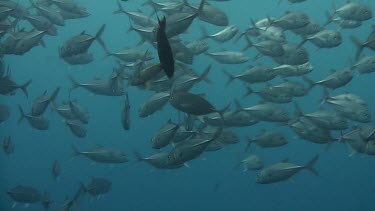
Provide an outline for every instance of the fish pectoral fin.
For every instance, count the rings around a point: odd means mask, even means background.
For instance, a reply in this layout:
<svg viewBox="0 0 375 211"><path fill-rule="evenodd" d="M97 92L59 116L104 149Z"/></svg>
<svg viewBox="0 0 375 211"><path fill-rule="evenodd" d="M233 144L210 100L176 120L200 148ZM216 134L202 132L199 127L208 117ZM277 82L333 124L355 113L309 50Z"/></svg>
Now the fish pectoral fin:
<svg viewBox="0 0 375 211"><path fill-rule="evenodd" d="M289 178L289 181L294 184L295 182L296 181L292 178Z"/></svg>

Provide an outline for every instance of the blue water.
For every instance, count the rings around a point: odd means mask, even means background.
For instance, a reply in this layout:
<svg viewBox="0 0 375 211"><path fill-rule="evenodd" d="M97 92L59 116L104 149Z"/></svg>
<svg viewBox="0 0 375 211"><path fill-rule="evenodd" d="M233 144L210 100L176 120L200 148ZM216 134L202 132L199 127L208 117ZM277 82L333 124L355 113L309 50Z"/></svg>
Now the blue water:
<svg viewBox="0 0 375 211"><path fill-rule="evenodd" d="M131 150L136 149L144 155L150 155L157 152L151 148L150 141L153 135L170 117L177 122L177 111L168 104L163 110L143 119L138 117L138 108L152 92L132 87L127 88L131 103L131 131L123 131L120 122L121 109L125 101L124 97L93 96L83 89L74 90L72 97L78 99L80 104L90 112L87 138L79 139L73 136L58 114L48 109L45 115L50 121L50 129L46 131L33 130L25 121L17 125L19 113L16 105L21 104L26 110L30 109L34 99L46 90L50 93L59 85L62 89L58 97L58 102L68 98L68 90L72 86L67 76L71 75L80 82L89 81L95 77L107 78L115 64L114 59L103 59L104 53L101 47L95 42L89 52L94 52L95 62L82 66L68 66L58 55L58 48L68 39L84 30L93 35L104 22L108 25L102 37L109 49L114 50L135 46L139 39L136 33L125 33L129 26L128 18L124 15L111 15L116 8L116 0L79 0L80 4L86 7L92 16L82 19L66 21L66 27L58 27L58 37L44 36L46 48L36 47L23 56L5 56L5 60L12 70L12 78L20 83L31 78L33 82L30 86L28 99L18 90L15 96L7 97L1 96L1 102L11 106L11 118L0 126L1 137L10 135L15 144L15 153L9 157L0 152L0 210L43 210L39 203L24 209L22 205L11 208L13 203L5 192L17 185L28 185L49 193L55 202L53 209L57 208L64 201L66 196L72 197L81 182L88 184L92 177L104 177L112 181L112 190L99 200L86 197L73 210L229 210L319 210L323 211L334 210L375 210L375 178L374 157L359 154L349 158L350 151L345 144L333 144L326 151L326 146L314 144L297 138L290 128L268 123L260 123L252 127L231 129L242 139L239 144L225 147L218 152L206 152L199 158L189 162L189 166L175 170L157 170L146 164L136 162ZM242 172L234 167L240 159L246 156L244 152L246 136L253 137L259 134L262 129L273 129L284 133L290 143L284 147L273 149L265 149L255 146L252 152L263 157L266 167L285 158L297 164L306 164L316 153L321 155L316 167L320 176L303 171L294 176L293 180L267 185L255 184L256 172ZM287 10L304 12L318 23L325 23L324 11L332 10L331 0L309 0L303 4L289 5L285 0L278 7L275 0L233 0L229 2L211 2L227 13L231 24L236 24L242 31L250 25L250 18L257 20L268 16L279 17ZM206 98L218 108L222 108L237 97L244 107L258 103L259 98L255 96L241 99L245 91L243 84L237 81L225 87L226 80L223 69L236 73L242 72L250 64L261 64L275 65L274 61L264 58L241 65L221 65L205 55L195 57L193 68L200 73L210 64L214 65L208 77L215 83L211 85L200 83L193 88L192 93L206 93ZM314 70L308 77L317 80L329 74L330 69L342 69L350 65L349 58L353 58L356 49L348 36L353 35L364 41L371 30L373 19L364 23L360 28L341 31L345 42L337 48L317 50L312 44L306 44ZM99 145L124 151L130 156L130 162L113 166L102 164L91 165L91 161L80 156L71 161L72 144L85 151ZM359 95L368 102L371 112L375 114L374 86L375 74L357 75L347 86L335 91L331 94L341 94L347 91ZM306 97L295 99L305 111L315 111L323 90L317 86ZM185 41L200 38L199 26L204 25L211 33L221 29L196 19L187 33L182 36ZM246 43L242 40L236 44L231 41L222 45L210 40L210 53L222 49L241 50ZM58 182L53 181L50 170L53 160L59 160L63 171ZM138 10L142 1L131 0L123 5L128 12ZM288 40L293 43L299 43L301 39L288 32ZM251 49L246 52L252 58L257 54L256 50ZM157 52L148 44L143 44L143 48ZM335 0L335 5L344 5L345 0ZM375 4L371 1L366 1L371 7L375 12ZM291 104L286 106L292 114L294 108ZM143 7L144 12L150 13L150 7ZM364 55L375 54L366 49ZM282 80L278 78L272 82L278 83ZM333 23L329 28L338 29ZM263 85L254 85L255 89ZM333 133L336 138L339 133Z"/></svg>

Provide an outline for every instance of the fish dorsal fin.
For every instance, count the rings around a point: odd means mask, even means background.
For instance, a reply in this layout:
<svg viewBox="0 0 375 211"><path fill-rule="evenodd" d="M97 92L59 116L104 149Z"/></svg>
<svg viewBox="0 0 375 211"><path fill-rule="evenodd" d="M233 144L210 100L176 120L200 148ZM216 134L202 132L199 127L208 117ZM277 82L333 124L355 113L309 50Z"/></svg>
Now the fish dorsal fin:
<svg viewBox="0 0 375 211"><path fill-rule="evenodd" d="M47 90L46 89L43 93L43 95L46 95L47 94Z"/></svg>
<svg viewBox="0 0 375 211"><path fill-rule="evenodd" d="M234 100L236 107L237 110L242 110L243 109L238 99L234 99Z"/></svg>
<svg viewBox="0 0 375 211"><path fill-rule="evenodd" d="M280 162L285 163L289 162L289 158L286 158L284 159Z"/></svg>
<svg viewBox="0 0 375 211"><path fill-rule="evenodd" d="M84 30L79 34L82 35L86 34L85 30Z"/></svg>

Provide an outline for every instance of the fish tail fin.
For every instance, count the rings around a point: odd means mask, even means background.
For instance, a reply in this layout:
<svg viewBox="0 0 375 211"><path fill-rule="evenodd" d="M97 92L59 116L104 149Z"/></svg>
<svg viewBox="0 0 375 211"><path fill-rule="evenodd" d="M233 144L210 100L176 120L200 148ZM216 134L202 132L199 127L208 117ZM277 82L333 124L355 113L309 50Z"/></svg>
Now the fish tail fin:
<svg viewBox="0 0 375 211"><path fill-rule="evenodd" d="M133 152L138 162L139 161L143 161L142 155L135 149L133 149Z"/></svg>
<svg viewBox="0 0 375 211"><path fill-rule="evenodd" d="M200 37L201 40L209 38L209 35L205 27L204 26L200 26L200 29L202 33L201 39Z"/></svg>
<svg viewBox="0 0 375 211"><path fill-rule="evenodd" d="M221 122L221 126L220 126L221 128L225 126L224 113L228 111L230 107L231 104L230 103L222 109L218 110L217 111L217 112L220 116Z"/></svg>
<svg viewBox="0 0 375 211"><path fill-rule="evenodd" d="M319 158L319 155L315 155L317 156L314 156L312 160L307 163L306 168L308 170L314 174L314 175L319 176L319 173L318 172L314 167L315 164Z"/></svg>
<svg viewBox="0 0 375 211"><path fill-rule="evenodd" d="M330 94L327 88L324 88L323 90L323 94L322 98L319 103L319 107L321 107L327 100L330 96Z"/></svg>
<svg viewBox="0 0 375 211"><path fill-rule="evenodd" d="M199 78L199 80L204 80L206 83L211 84L212 84L212 82L208 77L208 75L211 69L212 65L209 65L202 74Z"/></svg>
<svg viewBox="0 0 375 211"><path fill-rule="evenodd" d="M316 83L307 77L305 76L302 77L304 81L306 81L309 85L308 89L310 90L311 89L316 85Z"/></svg>
<svg viewBox="0 0 375 211"><path fill-rule="evenodd" d="M299 105L295 102L294 101L295 112L294 110L295 114L295 115L297 118L303 116L303 113Z"/></svg>
<svg viewBox="0 0 375 211"><path fill-rule="evenodd" d="M26 82L26 83L21 86L20 87L23 92L24 93L26 97L28 97L28 93L27 88L30 84L32 82L31 78L30 80Z"/></svg>
<svg viewBox="0 0 375 211"><path fill-rule="evenodd" d="M358 50L357 51L355 57L356 62L359 58L365 46L365 44L360 42L355 36L351 36L350 38L352 41L356 46Z"/></svg>
<svg viewBox="0 0 375 211"><path fill-rule="evenodd" d="M71 147L73 151L73 153L71 159L72 160L79 155L80 155L80 151L77 149L79 148L77 148L73 145L71 145Z"/></svg>
<svg viewBox="0 0 375 211"><path fill-rule="evenodd" d="M222 126L218 128L213 135L210 140L211 141L213 141L220 137L223 131L223 127Z"/></svg>
<svg viewBox="0 0 375 211"><path fill-rule="evenodd" d="M199 8L196 14L196 15L200 15L198 14L202 13L204 7L206 3L206 0L201 0L201 2L199 6Z"/></svg>
<svg viewBox="0 0 375 211"><path fill-rule="evenodd" d="M226 81L226 86L227 86L236 78L228 72L224 70L224 72L223 70L224 74L228 77L227 83Z"/></svg>
<svg viewBox="0 0 375 211"><path fill-rule="evenodd" d="M333 14L330 13L326 11L325 13L327 20L323 25L323 27L325 27L331 23L333 22Z"/></svg>
<svg viewBox="0 0 375 211"><path fill-rule="evenodd" d="M304 39L298 44L296 48L298 49L302 47L308 40L308 38L303 36L302 38Z"/></svg>
<svg viewBox="0 0 375 211"><path fill-rule="evenodd" d="M60 87L57 87L51 96L49 100L50 102L54 102L56 98L59 93L60 89Z"/></svg>
<svg viewBox="0 0 375 211"><path fill-rule="evenodd" d="M249 152L247 151L251 150L251 144L255 143L256 141L252 139L249 137L247 137L247 143L245 148L245 152Z"/></svg>
<svg viewBox="0 0 375 211"><path fill-rule="evenodd" d="M249 31L247 30L243 32L238 34L238 35L235 39L233 43L237 43L244 35L247 35L245 34Z"/></svg>
<svg viewBox="0 0 375 211"><path fill-rule="evenodd" d="M100 28L95 36L95 38L105 51L106 52L108 51L106 46L103 40L102 39L102 35L106 27L106 24L103 24Z"/></svg>
<svg viewBox="0 0 375 211"><path fill-rule="evenodd" d="M81 181L80 184L80 190L84 192L85 193L89 190L87 188Z"/></svg>
<svg viewBox="0 0 375 211"><path fill-rule="evenodd" d="M246 88L246 92L243 97L244 98L252 94L253 93L255 92L250 88L252 87L247 86Z"/></svg>
<svg viewBox="0 0 375 211"><path fill-rule="evenodd" d="M118 9L113 12L113 14L119 14L123 13L126 14L126 12L122 6L119 0L117 0L117 5Z"/></svg>
<svg viewBox="0 0 375 211"><path fill-rule="evenodd" d="M128 33L135 30L135 28L132 23L129 17L128 21L129 19L129 29L127 30L127 34Z"/></svg>
<svg viewBox="0 0 375 211"><path fill-rule="evenodd" d="M70 90L71 91L79 87L80 85L72 76L68 75L69 78L73 86L69 91L70 94Z"/></svg>
<svg viewBox="0 0 375 211"><path fill-rule="evenodd" d="M20 124L25 117L26 116L21 106L19 105L18 104L18 108L20 112L20 117L17 123Z"/></svg>
<svg viewBox="0 0 375 211"><path fill-rule="evenodd" d="M244 48L244 49L241 50L244 51L245 51L254 46L253 45L253 44L249 37L246 35L245 34L245 39L247 43L247 44Z"/></svg>

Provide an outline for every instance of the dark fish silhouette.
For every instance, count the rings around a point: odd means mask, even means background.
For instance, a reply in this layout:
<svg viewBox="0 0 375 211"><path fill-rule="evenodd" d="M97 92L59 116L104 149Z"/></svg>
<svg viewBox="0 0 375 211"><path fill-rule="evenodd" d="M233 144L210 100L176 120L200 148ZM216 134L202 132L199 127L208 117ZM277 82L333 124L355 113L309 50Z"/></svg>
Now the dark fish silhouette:
<svg viewBox="0 0 375 211"><path fill-rule="evenodd" d="M166 27L166 20L165 15L161 21L158 16L158 19L159 27L157 30L157 38L156 36L158 54L160 62L166 74L169 78L173 77L174 71L174 60L172 50L165 31Z"/></svg>

